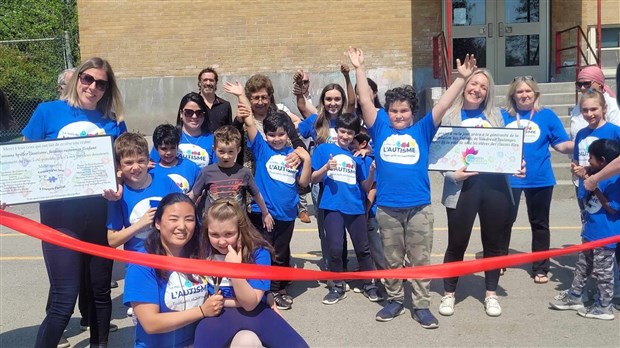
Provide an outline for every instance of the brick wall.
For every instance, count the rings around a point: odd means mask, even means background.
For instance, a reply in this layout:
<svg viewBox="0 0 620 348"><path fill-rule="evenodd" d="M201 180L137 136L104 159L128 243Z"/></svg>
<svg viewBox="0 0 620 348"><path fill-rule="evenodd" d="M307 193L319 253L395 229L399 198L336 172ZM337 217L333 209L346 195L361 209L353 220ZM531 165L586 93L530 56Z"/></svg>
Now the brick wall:
<svg viewBox="0 0 620 348"><path fill-rule="evenodd" d="M81 50L82 57L103 56L110 60L118 77L171 76L192 76L205 66L217 65L221 74L251 74L257 72L290 72L300 67L317 72L329 72L337 70L340 63L345 58L342 53L350 44L364 49L370 69L380 66L396 69L411 69L412 59L412 0L380 0L302 1L228 1L214 0L192 1L119 1L79 0L78 4ZM440 24L435 20L442 15L435 4L436 0L415 1L416 14L427 12L429 21L440 28ZM432 25L418 23L416 27L416 48L427 47ZM424 61L416 59L416 64L429 64L430 52L422 54Z"/></svg>

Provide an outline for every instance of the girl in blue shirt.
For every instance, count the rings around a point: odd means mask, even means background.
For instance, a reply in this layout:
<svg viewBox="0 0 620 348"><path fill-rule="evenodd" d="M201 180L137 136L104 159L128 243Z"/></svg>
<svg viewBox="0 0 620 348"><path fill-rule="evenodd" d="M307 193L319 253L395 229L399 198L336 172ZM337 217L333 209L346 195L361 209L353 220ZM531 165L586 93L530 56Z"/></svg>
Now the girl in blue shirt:
<svg viewBox="0 0 620 348"><path fill-rule="evenodd" d="M586 318L613 320L612 300L614 293L614 272L615 262L614 258L616 243L580 252L579 253L573 281L570 289L563 291L550 303L550 307L559 310L577 310L579 315ZM608 179L600 181L597 188L592 192L586 193L581 189L578 198L584 200L584 225L582 231L582 238L584 242L591 242L620 234L620 177L616 175ZM620 155L620 143L616 141L607 139L598 139L591 143L588 150L589 155L590 173L595 174ZM585 308L581 298L590 274L596 278L600 297L589 307ZM589 175L585 173L584 178Z"/></svg>
<svg viewBox="0 0 620 348"><path fill-rule="evenodd" d="M549 250L550 242L549 219L553 188L556 184L550 158L549 146L564 154L572 154L574 143L569 138L558 116L552 110L540 107L540 90L534 79L528 76L515 77L509 88L506 99L507 109L503 112L504 122L507 128L520 128L525 130L524 137L523 155L528 168L525 178L509 177L515 203L512 218L512 225L516 219L522 191L525 195L528 216L532 232L532 252ZM532 264L532 275L536 284L548 283L549 259L537 261ZM510 233L506 240L505 253L508 254L510 239Z"/></svg>
<svg viewBox="0 0 620 348"><path fill-rule="evenodd" d="M208 289L210 294L221 293L224 297L223 308L217 316L204 318L198 325L193 347L227 347L240 327L255 332L265 347L308 347L307 343L283 318L266 305L265 292L270 290L270 281L257 279L221 278L212 277L209 281ZM234 263L252 263L270 266L272 249L250 222L247 215L237 201L221 199L214 202L205 213L202 230L205 256L207 259Z"/></svg>

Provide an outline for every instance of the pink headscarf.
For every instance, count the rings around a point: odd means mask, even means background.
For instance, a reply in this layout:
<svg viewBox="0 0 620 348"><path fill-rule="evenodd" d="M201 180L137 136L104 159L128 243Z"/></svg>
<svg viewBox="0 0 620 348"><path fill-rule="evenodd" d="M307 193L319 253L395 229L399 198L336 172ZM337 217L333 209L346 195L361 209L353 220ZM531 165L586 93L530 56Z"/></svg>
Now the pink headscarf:
<svg viewBox="0 0 620 348"><path fill-rule="evenodd" d="M605 83L605 78L602 71L599 67L595 66L588 66L580 71L578 75L578 80L582 79L583 80L593 81L601 85L603 89L603 91L608 93L612 98L616 98L615 94Z"/></svg>

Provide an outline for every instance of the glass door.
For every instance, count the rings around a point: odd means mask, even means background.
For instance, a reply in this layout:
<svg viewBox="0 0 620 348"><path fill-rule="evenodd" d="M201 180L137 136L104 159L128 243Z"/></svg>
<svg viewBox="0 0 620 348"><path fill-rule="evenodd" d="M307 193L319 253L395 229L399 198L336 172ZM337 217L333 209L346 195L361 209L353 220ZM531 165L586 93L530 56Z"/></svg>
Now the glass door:
<svg viewBox="0 0 620 348"><path fill-rule="evenodd" d="M476 56L478 66L490 70L497 84L503 84L510 83L515 76L524 75L530 75L540 82L547 82L548 72L548 0L452 0L452 37L453 57L462 59L466 53L472 53ZM452 68L456 68L454 61Z"/></svg>

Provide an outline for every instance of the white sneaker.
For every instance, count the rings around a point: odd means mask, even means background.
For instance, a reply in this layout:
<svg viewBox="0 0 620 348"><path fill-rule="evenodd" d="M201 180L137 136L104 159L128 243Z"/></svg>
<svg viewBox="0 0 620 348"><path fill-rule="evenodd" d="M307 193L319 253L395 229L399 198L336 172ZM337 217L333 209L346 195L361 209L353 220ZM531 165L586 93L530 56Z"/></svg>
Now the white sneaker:
<svg viewBox="0 0 620 348"><path fill-rule="evenodd" d="M441 302L439 308L439 313L444 316L450 316L454 314L454 311L455 299L454 295L447 295L443 297L442 296Z"/></svg>
<svg viewBox="0 0 620 348"><path fill-rule="evenodd" d="M492 317L496 317L501 315L502 310L500 305L498 301L498 297L494 295L485 298L484 305L485 303L485 310L487 315Z"/></svg>

